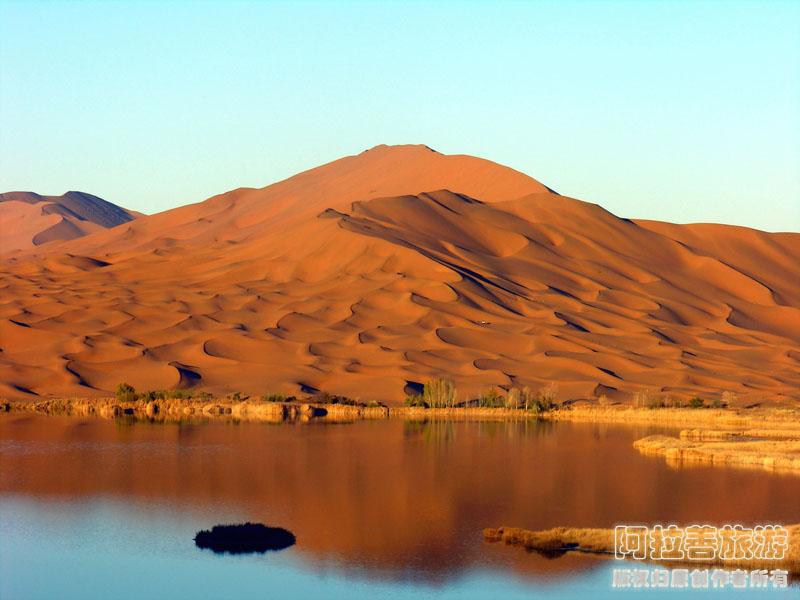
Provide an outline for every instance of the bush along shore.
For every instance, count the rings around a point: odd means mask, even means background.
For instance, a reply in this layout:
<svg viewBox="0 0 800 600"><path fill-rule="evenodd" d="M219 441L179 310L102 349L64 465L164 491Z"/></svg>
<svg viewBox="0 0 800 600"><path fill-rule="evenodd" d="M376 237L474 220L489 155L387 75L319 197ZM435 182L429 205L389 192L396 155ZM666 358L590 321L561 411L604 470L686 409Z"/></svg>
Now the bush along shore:
<svg viewBox="0 0 800 600"><path fill-rule="evenodd" d="M289 397L283 402L266 402L257 398L243 397L237 400L227 396L208 399L191 397L160 400L130 400L121 402L115 398L66 398L4 401L0 406L0 411L34 412L39 414L158 421L211 420L233 420L276 423L285 422L336 421L346 422L367 419L401 418L418 420L441 419L482 419L505 420L537 418L541 416L529 411L498 408L466 407L441 408L393 407L363 403L341 403L337 401L323 401L313 396L298 398Z"/></svg>
<svg viewBox="0 0 800 600"><path fill-rule="evenodd" d="M426 419L431 418L457 418L461 417L505 419L535 417L558 409L553 385L534 393L526 390L511 390L507 398L493 388L476 399L458 402L454 385L447 380L437 379L426 383L421 394L408 397L402 407L389 407L378 401L362 401L323 392L309 394L299 397L277 393L252 396L237 392L221 396L194 390L160 390L138 391L126 382L118 385L114 397L98 398L38 398L0 402L0 411L28 411L54 415L98 416L104 418L133 418L153 420L180 420L194 418L223 418L271 422L325 420L331 421L398 417Z"/></svg>
<svg viewBox="0 0 800 600"><path fill-rule="evenodd" d="M747 435L741 435L734 431L727 432L715 431L707 432L695 430L683 430L678 438L661 435L650 436L636 441L633 446L644 454L664 457L671 466L712 465L758 468L790 472L800 474L800 437L794 429L783 433L778 430L765 430L765 437L758 436L755 429ZM715 440L715 436L726 436L725 441Z"/></svg>
<svg viewBox="0 0 800 600"><path fill-rule="evenodd" d="M483 537L486 542L503 542L509 545L518 546L530 551L534 551L550 557L556 557L569 552L582 552L613 557L615 552L615 529L603 529L559 527L547 530L535 531L511 527L484 528ZM782 558L773 560L749 559L723 560L716 558L705 560L678 561L658 564L676 565L687 564L698 566L702 564L747 569L783 569L794 574L800 574L800 524L787 525L788 543Z"/></svg>
<svg viewBox="0 0 800 600"><path fill-rule="evenodd" d="M662 457L672 466L721 465L728 467L762 468L800 474L800 409L759 407L712 408L720 403L700 401L684 403L657 401L637 402L638 406L611 404L601 398L593 401L557 402L555 386L547 386L535 392L527 388L499 391L493 388L476 398L458 402L455 386L447 380L437 379L427 383L420 394L407 397L403 406L388 407L377 401L367 402L321 392L298 397L273 392L257 397L234 393L221 397L195 390L161 390L140 392L125 382L119 385L113 398L61 398L0 401L0 411L27 411L55 415L70 415L166 421L222 419L269 422L350 422L361 419L402 418L416 420L444 419L513 420L533 419L650 426L676 429L676 436L659 434L636 440L634 447L644 454Z"/></svg>
<svg viewBox="0 0 800 600"><path fill-rule="evenodd" d="M534 391L527 387L504 389L491 388L476 396L462 401L452 381L440 378L428 381L418 393L407 396L402 406L389 407L378 401L363 401L324 392L306 394L300 397L278 393L269 393L257 396L235 392L220 397L197 389L140 391L126 383L119 384L112 398L33 398L18 400L0 400L0 411L29 411L47 414L159 420L180 420L198 418L217 418L277 422L288 421L377 419L395 417L411 419L537 419L600 423L614 423L682 428L690 425L695 428L669 444L664 440L640 445L650 453L676 456L675 447L681 450L690 448L689 443L678 443L693 434L691 448L713 441L737 442L746 437L765 437L784 444L800 440L800 410L773 408L730 408L728 403L736 397L726 392L715 400L707 401L696 398L686 402L646 393L634 396L634 405L612 404L604 395L596 399L558 402L556 385L550 384ZM776 451L774 446L763 450Z"/></svg>

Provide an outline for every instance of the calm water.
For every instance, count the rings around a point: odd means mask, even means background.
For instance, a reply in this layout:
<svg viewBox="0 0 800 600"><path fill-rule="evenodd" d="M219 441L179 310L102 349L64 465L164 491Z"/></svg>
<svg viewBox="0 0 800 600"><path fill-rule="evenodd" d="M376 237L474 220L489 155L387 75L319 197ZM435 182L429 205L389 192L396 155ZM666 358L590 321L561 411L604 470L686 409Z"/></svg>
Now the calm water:
<svg viewBox="0 0 800 600"><path fill-rule="evenodd" d="M337 425L181 424L127 423L89 419L3 415L0 419L0 598L376 598L569 598L590 593L590 597L756 597L752 592L613 590L610 585L614 561L570 554L554 560L481 540L483 527L509 525L536 529L562 525L609 527L619 523L794 523L800 521L800 477L710 467L675 470L660 459L640 456L630 444L654 429L567 423L405 423L398 420ZM297 535L297 545L280 553L240 556L218 555L194 547L193 534L215 524L250 520L285 527ZM766 589L762 598L787 597L787 593Z"/></svg>

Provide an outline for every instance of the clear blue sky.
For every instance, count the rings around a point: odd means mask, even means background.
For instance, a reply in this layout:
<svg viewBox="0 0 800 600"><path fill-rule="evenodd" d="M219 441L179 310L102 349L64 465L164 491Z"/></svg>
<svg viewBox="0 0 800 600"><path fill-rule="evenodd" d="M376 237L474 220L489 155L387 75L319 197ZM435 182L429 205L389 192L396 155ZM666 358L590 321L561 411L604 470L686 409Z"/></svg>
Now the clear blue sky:
<svg viewBox="0 0 800 600"><path fill-rule="evenodd" d="M18 2L0 0L0 191L25 189L54 195L76 188L149 213L196 201L239 186L261 187L315 165L382 143L424 143L442 152L476 154L521 169L562 193L601 204L619 215L684 222L728 222L772 230L800 230L800 2L648 2L414 3Z"/></svg>

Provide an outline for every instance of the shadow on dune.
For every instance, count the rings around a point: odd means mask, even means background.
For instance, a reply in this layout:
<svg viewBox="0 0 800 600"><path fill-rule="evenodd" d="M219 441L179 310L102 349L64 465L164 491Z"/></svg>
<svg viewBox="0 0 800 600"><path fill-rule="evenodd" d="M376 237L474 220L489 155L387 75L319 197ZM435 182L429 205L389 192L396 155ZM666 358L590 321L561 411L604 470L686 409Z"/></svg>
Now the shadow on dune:
<svg viewBox="0 0 800 600"><path fill-rule="evenodd" d="M279 527L271 527L258 523L248 523L232 525L216 525L210 530L203 530L197 533L194 539L196 545L202 549L210 549L216 553L242 554L247 553L262 553L284 549L296 544L296 539L294 534L287 530Z"/></svg>

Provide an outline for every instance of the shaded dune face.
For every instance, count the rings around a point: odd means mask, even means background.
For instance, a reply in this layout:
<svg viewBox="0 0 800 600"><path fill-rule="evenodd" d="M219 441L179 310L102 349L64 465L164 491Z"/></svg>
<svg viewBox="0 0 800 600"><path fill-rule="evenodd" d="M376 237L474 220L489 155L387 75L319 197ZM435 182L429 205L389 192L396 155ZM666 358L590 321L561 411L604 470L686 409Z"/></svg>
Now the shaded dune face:
<svg viewBox="0 0 800 600"><path fill-rule="evenodd" d="M621 219L595 205L563 197L522 173L473 157L445 156L419 146L381 147L316 168L260 190L243 189L4 261L0 313L0 379L5 394L105 394L124 379L138 388L200 387L211 391L256 393L318 389L361 398L400 402L407 384L443 375L455 378L463 398L495 385L540 387L557 381L562 398L587 397L603 392L623 400L641 388L710 397L732 389L746 402L800 400L800 286L796 265L800 256L800 234L770 234L732 226L677 225Z"/></svg>
<svg viewBox="0 0 800 600"><path fill-rule="evenodd" d="M87 193L71 191L59 196L44 196L31 192L11 192L0 194L0 254L25 249L55 241L71 240L133 220L139 214L124 209L100 198Z"/></svg>

